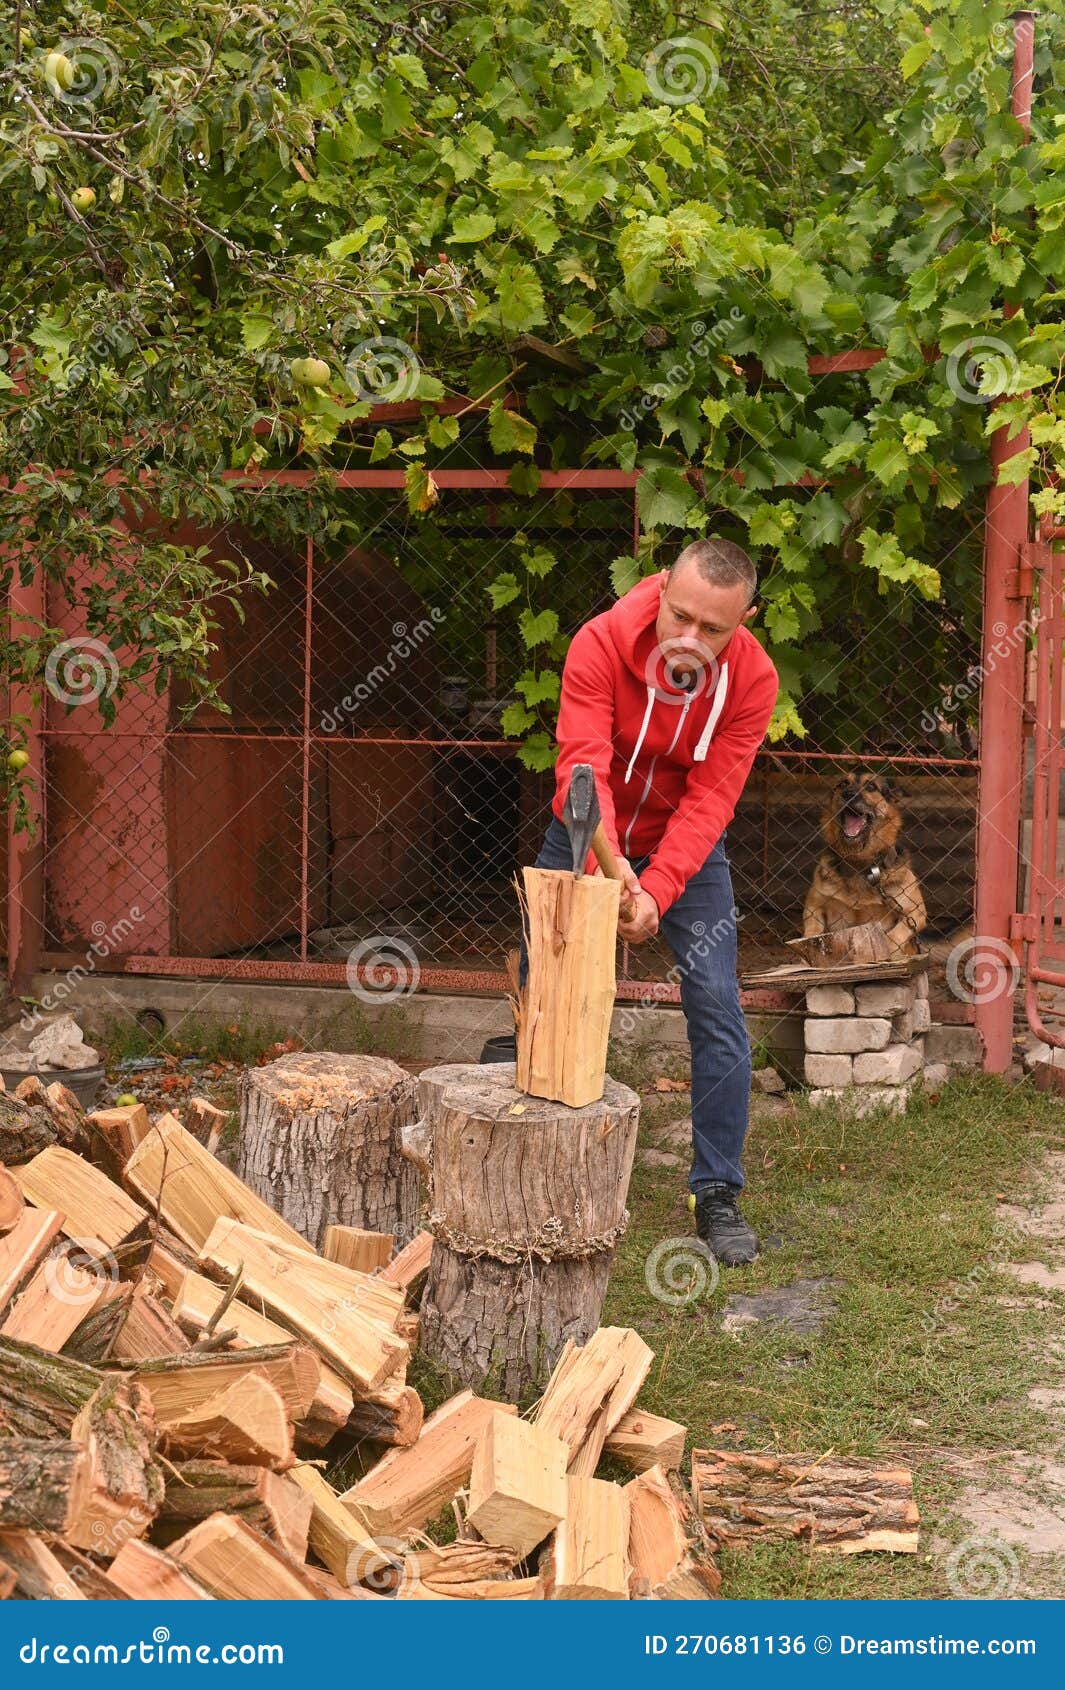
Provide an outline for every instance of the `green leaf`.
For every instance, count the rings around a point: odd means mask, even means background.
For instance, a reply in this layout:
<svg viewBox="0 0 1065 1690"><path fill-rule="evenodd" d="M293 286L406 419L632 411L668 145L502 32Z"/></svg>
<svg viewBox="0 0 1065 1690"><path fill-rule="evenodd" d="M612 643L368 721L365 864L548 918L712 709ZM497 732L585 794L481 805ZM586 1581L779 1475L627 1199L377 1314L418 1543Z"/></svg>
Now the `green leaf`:
<svg viewBox="0 0 1065 1690"><path fill-rule="evenodd" d="M639 582L642 574L639 561L635 556L621 555L614 558L609 567L611 583L616 596L620 598Z"/></svg>
<svg viewBox="0 0 1065 1690"><path fill-rule="evenodd" d="M527 571L534 576L543 578L556 566L557 559L554 553L545 547L538 547L530 552L522 552L522 561Z"/></svg>
<svg viewBox="0 0 1065 1690"><path fill-rule="evenodd" d="M534 713L523 704L513 701L501 713L500 721L503 734L507 737L519 737L537 722L537 718Z"/></svg>
<svg viewBox="0 0 1065 1690"><path fill-rule="evenodd" d="M903 77L908 80L914 76L928 60L933 51L933 44L929 38L922 34L913 43L902 56L900 63L900 70Z"/></svg>
<svg viewBox="0 0 1065 1690"><path fill-rule="evenodd" d="M670 526L682 526L687 515L697 501L697 496L681 470L669 465L657 464L645 471L640 477L637 487L637 505L641 525L645 528L656 528Z"/></svg>
<svg viewBox="0 0 1065 1690"><path fill-rule="evenodd" d="M551 641L558 632L559 626L558 614L553 608L549 608L534 614L531 610L524 610L519 617L519 627L526 647L530 649Z"/></svg>
<svg viewBox="0 0 1065 1690"><path fill-rule="evenodd" d="M496 398L490 407L488 427L489 439L494 451L503 454L515 451L532 454L537 440L537 432L533 424L516 412L507 408L501 398Z"/></svg>
<svg viewBox="0 0 1065 1690"><path fill-rule="evenodd" d="M521 331L546 322L543 291L539 278L532 266L522 263L511 263L503 265L498 274L496 290L501 324L505 329Z"/></svg>
<svg viewBox="0 0 1065 1690"><path fill-rule="evenodd" d="M393 448L393 438L387 429L383 428L376 431L369 460L371 466L386 459L391 455Z"/></svg>
<svg viewBox="0 0 1065 1690"><path fill-rule="evenodd" d="M545 732L530 734L518 752L518 759L524 767L534 772L542 773L552 768L557 760L558 750L557 746Z"/></svg>
<svg viewBox="0 0 1065 1690"><path fill-rule="evenodd" d="M474 243L484 240L496 231L496 218L485 211L474 211L454 219L449 239L454 244Z"/></svg>
<svg viewBox="0 0 1065 1690"><path fill-rule="evenodd" d="M543 670L538 674L527 670L515 683L516 688L522 695L527 706L531 708L541 703L556 703L560 696L561 684L558 672L551 670Z"/></svg>
<svg viewBox="0 0 1065 1690"><path fill-rule="evenodd" d="M242 342L246 350L253 351L260 349L270 338L276 328L272 318L256 315L246 315L241 318L241 330Z"/></svg>
<svg viewBox="0 0 1065 1690"><path fill-rule="evenodd" d="M516 575L512 572L503 572L485 589L491 598L493 609L497 611L517 598L521 591Z"/></svg>

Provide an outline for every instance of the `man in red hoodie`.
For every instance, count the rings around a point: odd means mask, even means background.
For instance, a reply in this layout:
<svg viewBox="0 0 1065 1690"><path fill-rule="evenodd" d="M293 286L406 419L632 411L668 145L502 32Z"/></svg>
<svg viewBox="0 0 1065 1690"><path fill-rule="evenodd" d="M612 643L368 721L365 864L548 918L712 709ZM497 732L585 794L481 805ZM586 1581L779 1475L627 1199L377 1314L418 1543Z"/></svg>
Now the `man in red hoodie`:
<svg viewBox="0 0 1065 1690"><path fill-rule="evenodd" d="M692 1056L693 1163L688 1184L695 1197L697 1233L724 1266L752 1261L759 1243L736 1205L744 1180L740 1162L747 1129L752 1057L736 979L736 912L724 837L775 705L779 679L763 648L749 629L757 583L751 559L732 542L708 539L686 546L670 569L641 582L575 634L564 667L557 735L559 746L553 814L536 866L563 869L573 861L561 815L573 766L585 762L593 767L605 831L619 859L636 908L618 935L635 945L662 931L676 960Z"/></svg>

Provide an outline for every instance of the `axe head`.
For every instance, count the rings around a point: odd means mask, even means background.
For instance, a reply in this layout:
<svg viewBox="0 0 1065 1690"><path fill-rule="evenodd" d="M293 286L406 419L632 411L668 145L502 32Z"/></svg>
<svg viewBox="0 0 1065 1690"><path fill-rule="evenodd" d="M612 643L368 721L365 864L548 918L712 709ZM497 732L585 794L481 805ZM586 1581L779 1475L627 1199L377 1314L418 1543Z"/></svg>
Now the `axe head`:
<svg viewBox="0 0 1065 1690"><path fill-rule="evenodd" d="M575 876L580 877L583 873L592 839L601 816L593 769L589 764L578 764L573 768L563 810L563 818L572 850L572 865Z"/></svg>

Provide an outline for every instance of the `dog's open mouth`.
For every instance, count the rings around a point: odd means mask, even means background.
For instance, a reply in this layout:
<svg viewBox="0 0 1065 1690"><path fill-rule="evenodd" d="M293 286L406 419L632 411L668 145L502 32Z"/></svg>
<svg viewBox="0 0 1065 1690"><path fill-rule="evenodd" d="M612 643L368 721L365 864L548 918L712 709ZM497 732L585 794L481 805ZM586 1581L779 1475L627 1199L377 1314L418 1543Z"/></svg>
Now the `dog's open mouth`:
<svg viewBox="0 0 1065 1690"><path fill-rule="evenodd" d="M841 825L843 834L847 839L854 840L861 838L869 825L871 817L865 812L850 808L846 808L841 811Z"/></svg>

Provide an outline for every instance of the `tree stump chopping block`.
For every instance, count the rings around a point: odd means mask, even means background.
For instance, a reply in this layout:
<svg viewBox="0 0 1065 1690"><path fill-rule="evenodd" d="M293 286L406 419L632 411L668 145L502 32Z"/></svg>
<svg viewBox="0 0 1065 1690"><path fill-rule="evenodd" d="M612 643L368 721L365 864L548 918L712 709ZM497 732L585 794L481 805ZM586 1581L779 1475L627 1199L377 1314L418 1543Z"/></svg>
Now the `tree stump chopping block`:
<svg viewBox="0 0 1065 1690"><path fill-rule="evenodd" d="M628 1221L626 1202L638 1127L638 1094L607 1077L601 1100L577 1108L530 1096L516 1089L514 1064L442 1066L424 1071L418 1080L419 1120L407 1138L409 1152L426 1171L430 1187L430 1228L435 1238L421 1313L420 1345L468 1386L478 1389L487 1382L510 1402L546 1380L567 1338L583 1345L597 1328L616 1244Z"/></svg>
<svg viewBox="0 0 1065 1690"><path fill-rule="evenodd" d="M401 1151L401 1133L416 1117L416 1089L414 1079L391 1060L356 1054L297 1053L244 1072L240 1084L240 1147L238 1172L247 1184L317 1248L327 1225L337 1224L393 1234L400 1247L418 1230L419 1201L417 1172Z"/></svg>

